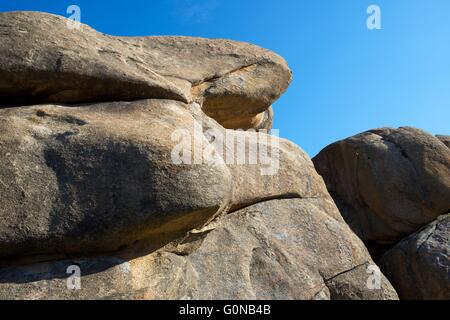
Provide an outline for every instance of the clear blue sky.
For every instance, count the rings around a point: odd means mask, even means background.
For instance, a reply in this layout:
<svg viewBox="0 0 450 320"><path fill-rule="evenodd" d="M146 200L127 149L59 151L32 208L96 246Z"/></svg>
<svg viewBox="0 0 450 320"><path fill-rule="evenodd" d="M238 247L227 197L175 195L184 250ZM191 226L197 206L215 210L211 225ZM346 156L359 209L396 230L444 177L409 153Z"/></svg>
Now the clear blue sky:
<svg viewBox="0 0 450 320"><path fill-rule="evenodd" d="M0 11L23 10L39 10L68 16L65 9L73 3L81 7L83 22L102 32L115 35L186 35L240 40L254 43L277 52L287 60L294 73L294 80L288 91L275 105L275 128L280 129L280 135L294 141L313 156L329 143L372 128L384 126L415 126L433 133L450 134L450 0L279 0L129 0L125 1L59 0L0 0ZM382 30L369 31L366 26L366 8L373 3L379 5L382 13Z"/></svg>

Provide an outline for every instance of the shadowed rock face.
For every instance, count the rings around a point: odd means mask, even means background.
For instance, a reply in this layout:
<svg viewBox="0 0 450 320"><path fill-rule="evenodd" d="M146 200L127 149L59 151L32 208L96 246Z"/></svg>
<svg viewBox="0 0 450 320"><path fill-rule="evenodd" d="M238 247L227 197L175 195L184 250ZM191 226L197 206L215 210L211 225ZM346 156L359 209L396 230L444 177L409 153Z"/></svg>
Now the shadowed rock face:
<svg viewBox="0 0 450 320"><path fill-rule="evenodd" d="M382 276L380 289L370 290L367 286L367 267L373 264L361 242L342 221L335 220L327 214L328 208L318 199L297 199L273 200L257 204L221 217L205 229L194 233L153 253L130 260L125 252L116 256L53 262L14 268L0 268L0 298L109 299L274 299L365 299L396 299L397 295L387 280ZM66 268L74 264L80 265L82 272L82 290L70 291L66 289Z"/></svg>
<svg viewBox="0 0 450 320"><path fill-rule="evenodd" d="M0 200L0 257L28 254L82 253L112 251L144 238L150 238L155 245L173 238L180 232L185 232L205 223L215 214L224 210L229 204L232 195L231 176L225 164L218 157L215 166L201 165L186 166L173 164L171 153L178 142L170 140L174 130L186 128L191 133L195 120L181 103L167 100L144 100L136 102L108 103L77 107L65 107L57 105L44 105L27 107L0 109L0 188L2 196ZM207 140L201 132L193 139L196 145L206 144Z"/></svg>
<svg viewBox="0 0 450 320"><path fill-rule="evenodd" d="M434 299L450 300L450 214L439 217L439 218L416 233L399 242L395 247L387 252L380 261L380 266L385 274L392 282L402 299Z"/></svg>
<svg viewBox="0 0 450 320"><path fill-rule="evenodd" d="M0 14L0 105L18 105L48 102L61 103L71 103L144 99L148 98L169 99L185 102L198 102L206 113L228 128L257 128L265 125L270 114L269 107L287 88L291 80L291 73L285 61L276 54L256 46L240 42L218 39L206 39L190 37L114 37L99 33L84 24L78 29L67 29L67 19L49 14L33 12L9 12Z"/></svg>
<svg viewBox="0 0 450 320"><path fill-rule="evenodd" d="M391 244L416 231L439 216L450 211L450 150L435 137L421 130L406 127L397 129L386 128L369 131L335 143L324 149L313 159L316 169L323 177L342 214L351 227L363 240Z"/></svg>

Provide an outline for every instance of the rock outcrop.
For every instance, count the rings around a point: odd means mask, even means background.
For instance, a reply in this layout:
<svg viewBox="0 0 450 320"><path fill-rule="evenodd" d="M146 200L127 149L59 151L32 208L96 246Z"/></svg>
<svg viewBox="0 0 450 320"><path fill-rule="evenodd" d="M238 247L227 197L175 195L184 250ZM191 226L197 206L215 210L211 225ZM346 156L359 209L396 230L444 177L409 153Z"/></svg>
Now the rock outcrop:
<svg viewBox="0 0 450 320"><path fill-rule="evenodd" d="M380 266L385 274L389 277L396 289L399 295L403 299L430 299L434 300L439 299L446 300L450 300L450 215L443 215L416 233L403 240L385 254L380 261Z"/></svg>
<svg viewBox="0 0 450 320"><path fill-rule="evenodd" d="M59 105L45 105L0 109L0 151L3 156L0 162L0 188L2 196L0 203L0 257L30 254L84 253L114 251L144 238L151 238L158 242L167 237L176 237L179 232L186 232L201 225L230 205L232 195L231 174L221 158L216 157L214 165L181 165L173 163L171 153L178 143L171 138L174 131L185 129L192 133L192 149L200 148L208 142L201 132L193 132L195 120L181 102L164 100L143 100L135 102L120 102L66 107Z"/></svg>
<svg viewBox="0 0 450 320"><path fill-rule="evenodd" d="M287 88L291 80L291 73L285 61L274 53L250 44L219 39L205 39L189 37L115 37L102 34L83 24L77 29L69 29L65 18L53 15L35 12L9 12L0 14L0 105L18 105L44 103L73 103L148 99L152 98L177 100L185 103L198 102L206 113L228 128L258 128L271 117L269 107Z"/></svg>
<svg viewBox="0 0 450 320"><path fill-rule="evenodd" d="M319 153L313 160L318 171L323 177L329 190L345 219L353 230L365 241L373 257L394 286L402 299L450 299L450 276L449 272L450 228L448 212L450 212L450 150L439 140L446 141L443 136L435 137L421 130L406 127L397 129L387 128L372 130L332 144Z"/></svg>
<svg viewBox="0 0 450 320"><path fill-rule="evenodd" d="M373 274L375 265L363 243L346 224L309 157L293 143L262 131L233 129L270 129L273 117L272 104L288 87L292 75L283 59L267 50L240 42L183 37L114 37L101 34L83 24L80 29L68 29L64 18L42 13L0 13L0 193L0 298L11 299L398 299L390 283L379 271Z"/></svg>
<svg viewBox="0 0 450 320"><path fill-rule="evenodd" d="M118 256L103 257L57 261L19 267L0 269L0 298L31 299L41 298L68 299L80 298L89 299L302 299L396 299L396 294L386 279L382 277L380 288L369 290L367 286L368 276L367 267L373 264L360 240L352 233L346 224L329 216L319 199L287 199L263 202L223 216L205 229L189 235L153 253L130 259L134 252L123 252ZM83 273L80 290L68 291L66 269L72 265L79 265Z"/></svg>
<svg viewBox="0 0 450 320"><path fill-rule="evenodd" d="M406 127L397 129L387 128L372 130L335 143L325 148L313 159L316 169L323 177L330 192L347 222L362 240L393 244L450 210L450 150L435 137L421 130Z"/></svg>
<svg viewBox="0 0 450 320"><path fill-rule="evenodd" d="M277 171L269 175L262 175L263 164L236 164L236 153L228 165L222 156L226 154L226 147L221 154L215 146L209 164L175 165L172 161L174 146L173 133L184 129L194 141L192 148L207 150L212 144L206 130L195 131L195 124L200 125L198 114L182 103L168 100L143 100L134 102L103 103L80 106L45 105L0 109L2 124L1 146L6 157L2 162L1 181L11 182L2 186L1 217L1 254L4 267L0 269L0 293L3 298L103 298L208 299L217 298L244 299L351 299L391 299L397 296L385 277L381 289L369 290L366 285L368 273L357 271L373 263L363 244L347 227L307 155L291 142L261 133L226 130L210 118L208 126L233 138L237 148L239 135L261 147L262 142L269 145L269 150L277 160ZM66 289L66 269L72 265L80 265L84 290L74 292ZM80 255L86 258L69 259Z"/></svg>
<svg viewBox="0 0 450 320"><path fill-rule="evenodd" d="M248 144L242 164L238 163L238 153L234 152L230 159L226 147L219 153L200 129L196 130L196 121L189 111L188 106L176 101L162 100L142 100L134 102L119 102L66 107L59 105L45 105L0 109L0 152L6 156L0 163L0 189L3 196L0 202L0 257L34 254L86 253L114 251L139 240L150 239L157 245L161 245L161 239L170 240L182 233L201 226L231 207L238 208L269 199L290 197L301 198L322 198L329 206L328 213L336 219L341 217L307 155L291 142L261 133L226 130L214 123L216 131L233 140L227 144L234 151L238 150L240 140ZM173 158L177 153L178 140L177 133L189 138L187 153L192 164L175 163ZM261 149L264 143L273 163L248 162L251 151ZM198 150L208 157L209 163L195 162L193 153ZM269 170L265 176L263 169Z"/></svg>

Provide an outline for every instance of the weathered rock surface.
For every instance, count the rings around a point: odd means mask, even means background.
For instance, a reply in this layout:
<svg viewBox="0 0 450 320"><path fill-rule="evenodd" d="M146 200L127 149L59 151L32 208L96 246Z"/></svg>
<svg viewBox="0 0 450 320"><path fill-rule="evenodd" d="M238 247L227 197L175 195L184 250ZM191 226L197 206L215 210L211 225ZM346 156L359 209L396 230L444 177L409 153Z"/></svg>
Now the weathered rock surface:
<svg viewBox="0 0 450 320"><path fill-rule="evenodd" d="M269 51L247 43L218 39L207 39L188 37L114 37L100 33L83 24L78 30L66 27L69 20L62 17L39 12L8 12L0 14L0 105L20 105L46 102L69 103L127 100L151 98L177 100L183 102L198 102L206 113L228 128L258 128L270 122L270 106L287 88L291 79L291 73L284 59Z"/></svg>
<svg viewBox="0 0 450 320"><path fill-rule="evenodd" d="M3 195L0 201L0 257L68 253L85 253L114 251L140 240L150 239L156 248L188 231L203 225L231 208L239 208L265 200L280 198L321 198L328 214L336 219L342 219L321 178L316 172L311 161L305 153L291 142L263 133L226 130L199 110L180 102L165 100L143 100L134 102L108 103L66 107L58 105L45 105L0 109L0 152L5 155L0 161L0 189ZM179 151L187 153L190 163L176 163L173 158ZM249 161L252 151L261 151L264 146L268 152L262 159L259 153L253 162ZM224 140L220 143L217 134L212 144L208 133L220 133L233 140ZM187 138L189 150L178 149L180 142L179 137ZM199 150L203 157L196 164L194 153ZM239 162L239 150L243 150L243 161ZM243 149L240 141L246 144Z"/></svg>
<svg viewBox="0 0 450 320"><path fill-rule="evenodd" d="M290 141L267 135L263 133L259 133L228 131L229 136L236 136L236 139L246 139L250 142L248 147L254 150L260 150L265 147L268 151L269 157L258 162L258 165L253 165L248 162L241 164L237 162L228 165L232 176L232 181L234 188L232 204L236 208L275 198L285 197L286 198L317 198L328 205L327 213L331 216L338 220L343 220L327 190L322 178L317 173L312 162L306 153Z"/></svg>
<svg viewBox="0 0 450 320"><path fill-rule="evenodd" d="M267 133L232 129L271 129L273 119L272 103L285 91L291 81L291 73L285 61L274 53L250 44L226 40L185 37L114 37L99 33L85 25L70 30L65 18L37 12L0 13L0 211L0 298L9 299L397 299L397 293L382 274L379 288L370 289L368 268L374 265L364 245L346 224L309 157L293 143ZM79 265L82 277L80 290L70 290L66 284L78 284L67 272ZM434 196L433 206L440 207L439 196ZM440 184L429 178L434 187Z"/></svg>
<svg viewBox="0 0 450 320"><path fill-rule="evenodd" d="M365 241L375 241L381 243L394 243L449 211L450 207L450 150L435 137L418 129L407 127L396 129L387 128L372 130L332 144L319 153L313 160L317 170L323 177L329 190L345 219L356 233Z"/></svg>
<svg viewBox="0 0 450 320"><path fill-rule="evenodd" d="M439 218L416 233L399 242L396 246L385 254L380 262L380 267L395 287L399 295L403 299L434 299L450 300L450 214L439 217Z"/></svg>
<svg viewBox="0 0 450 320"><path fill-rule="evenodd" d="M156 252L133 259L128 256L133 252L122 253L118 256L59 261L21 267L0 269L0 298L13 299L28 299L45 298L68 299L80 298L87 299L111 298L142 299L331 299L396 299L397 295L387 280L383 276L381 289L367 289L367 266L373 263L361 242L351 231L346 224L330 217L319 199L287 199L263 202L221 217L206 229L190 235L182 240L170 244ZM67 290L67 268L74 264L81 266L81 290Z"/></svg>
<svg viewBox="0 0 450 320"><path fill-rule="evenodd" d="M450 148L450 136L444 135L437 135L436 137L448 147Z"/></svg>
<svg viewBox="0 0 450 320"><path fill-rule="evenodd" d="M362 243L347 227L306 154L290 142L261 133L226 130L191 106L169 100L143 100L134 102L108 103L78 106L43 105L0 110L1 153L6 155L1 162L1 181L10 183L2 186L0 231L3 257L22 255L19 259L3 259L0 275L0 297L16 299L98 299L175 299L186 298L209 299L213 298L248 299L396 299L396 293L385 279L381 290L367 290L367 272L356 272L372 261ZM276 146L268 149L278 161L272 174L261 175L262 163L236 165L234 157L229 165L209 139L207 128L214 128L231 136L242 135L250 139L260 148L262 143ZM176 141L172 141L173 132L181 129L194 136L192 141L214 147L213 158L215 165L174 165L171 158ZM67 268L73 264L81 266L82 290L67 290ZM43 255L55 261L35 264L31 255ZM97 252L97 256L68 259L63 257ZM223 215L232 206L245 209ZM109 255L98 256L99 251L118 251ZM276 198L298 198L267 201ZM195 132L195 123L202 129Z"/></svg>
<svg viewBox="0 0 450 320"><path fill-rule="evenodd" d="M390 283L381 272L377 265L372 262L366 262L336 276L326 282L330 292L330 296L331 300L398 300L398 295ZM379 284L377 284L378 279L376 278L379 274L381 278Z"/></svg>
<svg viewBox="0 0 450 320"><path fill-rule="evenodd" d="M171 137L175 130L187 129L193 136L194 119L182 103L168 100L143 100L135 102L106 103L83 106L42 105L27 107L0 109L0 188L2 196L0 200L0 257L29 254L87 253L92 252L113 251L144 238L151 238L156 245L203 224L229 206L232 195L231 174L221 158L212 155L216 165L188 164L174 164L171 154L177 143ZM209 143L201 132L192 138L193 149Z"/></svg>
<svg viewBox="0 0 450 320"><path fill-rule="evenodd" d="M233 188L232 210L267 200L285 198L319 198L328 204L328 214L338 220L342 218L327 190L322 178L317 173L309 156L295 144L287 140L259 131L249 130L245 131L239 130L226 130L215 121L204 114L200 109L198 105L194 103L188 107L195 119L202 125L203 132L212 147L227 165L231 172Z"/></svg>

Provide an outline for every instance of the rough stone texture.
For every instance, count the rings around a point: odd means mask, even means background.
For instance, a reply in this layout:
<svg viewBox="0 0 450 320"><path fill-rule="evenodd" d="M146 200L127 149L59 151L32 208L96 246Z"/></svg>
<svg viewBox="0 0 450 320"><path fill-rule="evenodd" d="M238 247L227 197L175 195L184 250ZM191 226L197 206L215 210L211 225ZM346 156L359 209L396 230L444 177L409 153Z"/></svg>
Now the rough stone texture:
<svg viewBox="0 0 450 320"><path fill-rule="evenodd" d="M336 276L326 282L330 292L330 298L333 300L394 300L398 299L397 293L389 282L382 274L378 266L371 262L366 262ZM377 273L381 275L380 287L376 288L376 281L368 278L372 276L376 277ZM369 284L374 286L376 289L369 289ZM373 271L377 269L376 273Z"/></svg>
<svg viewBox="0 0 450 320"><path fill-rule="evenodd" d="M342 219L321 178L316 172L310 159L302 150L289 141L262 133L227 130L202 113L197 106L166 100L143 100L135 102L107 103L66 107L58 105L45 105L0 109L0 152L5 155L0 161L0 189L3 196L0 200L0 257L70 253L83 253L113 251L143 239L152 239L153 245L157 247L191 229L199 227L232 208L236 209L265 200L279 198L321 198L328 214L336 219ZM191 143L189 152L194 153L198 147L210 156L211 163L175 164L172 157L180 141L174 138L177 132ZM217 136L213 145L209 140L212 129L233 139L230 145L236 151L227 158L229 147L223 145L220 153ZM248 162L250 150L260 150L263 146L267 147L269 163L258 157L254 163ZM238 163L239 140L246 143L244 163ZM194 162L194 154L188 158Z"/></svg>
<svg viewBox="0 0 450 320"><path fill-rule="evenodd" d="M202 124L202 129L205 136L219 156L224 160L231 172L233 188L232 210L266 200L284 198L319 198L323 200L324 204L328 204L327 213L338 220L342 218L327 190L322 178L317 173L309 156L295 144L287 140L261 132L228 130L223 128L215 121L204 114L200 109L198 105L194 103L189 108L197 122ZM240 147L245 144L245 148Z"/></svg>
<svg viewBox="0 0 450 320"><path fill-rule="evenodd" d="M437 135L436 137L441 141L448 147L450 148L450 136L444 135Z"/></svg>
<svg viewBox="0 0 450 320"><path fill-rule="evenodd" d="M269 155L267 165L263 158L257 165L253 165L248 162L244 164L235 163L227 166L231 169L232 181L234 186L232 203L234 207L243 206L274 198L286 197L301 198L320 198L323 202L328 204L328 214L336 219L342 219L342 218L327 190L322 178L317 173L312 162L306 153L290 141L267 135L263 133L253 133L228 131L229 135L250 141L249 148L253 148L253 150L261 150L262 146L266 146ZM253 142L251 137L256 137Z"/></svg>
<svg viewBox="0 0 450 320"><path fill-rule="evenodd" d="M113 37L99 33L87 26L70 30L65 18L43 13L0 13L0 199L0 298L15 299L396 299L397 295L385 277L381 276L381 289L368 289L368 267L373 263L365 247L344 221L309 157L293 143L264 132L244 131L231 129L271 129L273 120L272 103L287 89L292 74L282 58L267 50L241 42L183 37ZM67 285L69 267L75 265L81 268L81 290L68 290Z"/></svg>
<svg viewBox="0 0 450 320"><path fill-rule="evenodd" d="M259 124L260 125L255 127L251 126L250 128L254 128L258 130L265 130L269 131L271 130L273 126L274 112L272 107L271 107L266 111L265 112L263 118ZM244 128L245 126L241 127L237 127L240 128Z"/></svg>
<svg viewBox="0 0 450 320"><path fill-rule="evenodd" d="M332 144L319 153L313 160L317 170L323 177L329 190L345 219L356 233L365 241L373 241L386 244L394 243L450 210L450 150L435 137L418 129L406 127L397 129L387 128L372 130Z"/></svg>
<svg viewBox="0 0 450 320"><path fill-rule="evenodd" d="M88 299L111 298L140 299L330 299L396 299L397 295L387 280L383 276L381 289L369 290L366 286L368 276L365 266L372 264L369 255L361 242L351 231L346 224L330 217L322 205L321 199L288 199L263 202L221 217L206 229L190 235L155 252L133 259L134 252L124 252L116 257L106 257L60 261L22 267L0 268L0 298L13 299L28 299L45 298L68 299L79 298ZM70 291L66 289L67 267L74 264L81 265L81 291Z"/></svg>
<svg viewBox="0 0 450 320"><path fill-rule="evenodd" d="M115 250L144 238L152 238L155 244L202 225L229 206L232 194L231 176L222 159L214 155L215 165L178 165L171 160L171 153L177 143L171 138L174 131L184 129L194 135L194 119L182 103L168 100L143 100L135 102L106 103L83 106L42 105L27 107L0 109L0 200L0 257L13 255L79 252L83 253ZM208 143L201 132L193 137L194 148Z"/></svg>
<svg viewBox="0 0 450 320"><path fill-rule="evenodd" d="M85 25L72 30L67 27L68 20L62 17L39 12L9 12L0 14L0 93L1 105L13 104L17 105L47 102L72 103L117 100L134 100L147 98L172 99L187 103L197 101L206 113L228 128L258 128L270 122L270 106L287 88L291 80L291 73L284 59L269 51L247 43L218 39L206 39L190 37L114 37L99 33Z"/></svg>
<svg viewBox="0 0 450 320"><path fill-rule="evenodd" d="M396 246L385 254L380 262L380 266L397 290L399 295L403 299L435 299L450 300L450 215L439 216L439 218L416 233L399 242Z"/></svg>

